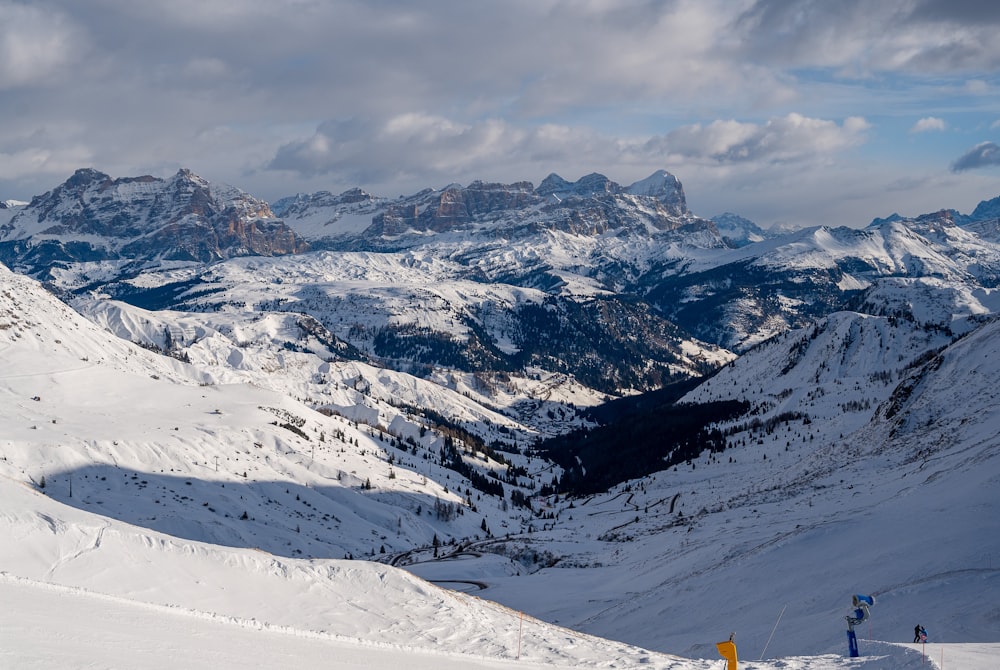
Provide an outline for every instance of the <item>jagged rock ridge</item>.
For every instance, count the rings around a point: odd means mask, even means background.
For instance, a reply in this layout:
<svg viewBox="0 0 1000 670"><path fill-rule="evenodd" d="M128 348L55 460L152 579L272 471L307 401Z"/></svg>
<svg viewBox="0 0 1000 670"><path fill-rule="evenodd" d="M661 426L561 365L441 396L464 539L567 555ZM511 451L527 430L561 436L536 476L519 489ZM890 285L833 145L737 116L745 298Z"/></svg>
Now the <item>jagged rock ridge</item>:
<svg viewBox="0 0 1000 670"><path fill-rule="evenodd" d="M507 184L475 181L466 186L454 184L439 190L426 189L413 195L392 200L375 198L356 188L334 196L328 192L282 199L274 207L278 213L316 247L332 249L360 249L389 250L425 243L428 235L474 230L504 237L525 237L549 230L589 236L633 228L643 233L698 229L722 244L711 222L693 215L688 209L682 185L675 176L662 169L648 177L625 187L598 173L591 173L572 183L555 174L547 176L538 187L526 181ZM370 225L359 227L359 218L370 218Z"/></svg>
<svg viewBox="0 0 1000 670"><path fill-rule="evenodd" d="M187 170L181 170L168 180L148 176L114 179L94 169L81 169L55 189L34 198L0 226L0 259L12 266L41 270L47 265L77 261L117 260L140 261L164 260L206 262L244 255L280 255L305 251L309 246L287 226L273 215L267 203L232 187L211 184Z"/></svg>

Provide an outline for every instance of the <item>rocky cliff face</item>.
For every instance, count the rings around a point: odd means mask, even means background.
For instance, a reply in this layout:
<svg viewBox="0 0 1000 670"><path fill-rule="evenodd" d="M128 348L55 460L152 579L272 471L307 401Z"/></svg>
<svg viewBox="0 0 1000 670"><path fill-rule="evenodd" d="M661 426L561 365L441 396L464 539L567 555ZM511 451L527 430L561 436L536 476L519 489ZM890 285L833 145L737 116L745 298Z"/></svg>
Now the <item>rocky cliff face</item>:
<svg viewBox="0 0 1000 670"><path fill-rule="evenodd" d="M509 185L476 181L465 187L453 185L439 191L424 191L403 203L390 205L386 210L373 217L372 225L365 233L371 236L398 235L410 230L425 232L444 232L463 227L490 215L506 213L534 205L540 202L530 182L520 182Z"/></svg>
<svg viewBox="0 0 1000 670"><path fill-rule="evenodd" d="M598 173L589 174L572 183L555 174L548 175L537 188L527 181L505 184L476 181L466 186L450 185L440 190L427 189L396 200L376 199L355 189L336 196L325 193L282 199L276 208L289 224L316 246L325 248L378 249L408 247L410 237L423 244L430 235L461 231L490 229L504 237L521 237L548 230L581 235L599 235L618 230L633 229L651 233L695 228L719 238L712 223L689 213L681 183L671 173L661 170L645 179L625 187ZM346 226L336 224L343 218L370 216L370 226L345 234ZM315 228L314 221L325 221L325 228Z"/></svg>
<svg viewBox="0 0 1000 670"><path fill-rule="evenodd" d="M970 222L975 222L987 220L995 220L1000 219L1000 196L987 201L981 201L972 213L968 218Z"/></svg>
<svg viewBox="0 0 1000 670"><path fill-rule="evenodd" d="M187 170L181 170L168 180L147 176L117 179L93 169L81 169L61 185L19 208L0 229L0 259L10 265L29 265L35 274L43 273L45 264L86 260L173 260L207 262L243 255L280 255L305 251L309 246L287 226L275 217L266 203L232 187L212 184Z"/></svg>
<svg viewBox="0 0 1000 670"><path fill-rule="evenodd" d="M355 206L374 203L380 199L359 188L352 188L336 196L328 191L320 191L310 194L301 194L280 199L271 205L271 209L278 217L297 216L313 208Z"/></svg>

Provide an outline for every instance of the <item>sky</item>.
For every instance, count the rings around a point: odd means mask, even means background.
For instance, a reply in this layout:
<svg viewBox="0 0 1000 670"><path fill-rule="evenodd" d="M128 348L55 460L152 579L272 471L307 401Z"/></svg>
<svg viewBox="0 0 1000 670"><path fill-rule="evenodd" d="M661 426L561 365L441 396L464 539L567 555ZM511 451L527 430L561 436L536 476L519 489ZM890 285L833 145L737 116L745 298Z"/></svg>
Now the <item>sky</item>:
<svg viewBox="0 0 1000 670"><path fill-rule="evenodd" d="M182 167L271 201L294 193L358 188L389 197L476 180L538 183L553 171L570 181L595 171L625 185L664 168L682 180L691 210L705 217L733 211L766 226L862 225L893 212L909 216L951 207L965 213L1000 191L1000 4L971 0L519 0L467 2L463 0L177 0L136 3L129 0L0 0L0 199L27 200L56 186L81 167L94 167L114 177L171 175Z"/></svg>

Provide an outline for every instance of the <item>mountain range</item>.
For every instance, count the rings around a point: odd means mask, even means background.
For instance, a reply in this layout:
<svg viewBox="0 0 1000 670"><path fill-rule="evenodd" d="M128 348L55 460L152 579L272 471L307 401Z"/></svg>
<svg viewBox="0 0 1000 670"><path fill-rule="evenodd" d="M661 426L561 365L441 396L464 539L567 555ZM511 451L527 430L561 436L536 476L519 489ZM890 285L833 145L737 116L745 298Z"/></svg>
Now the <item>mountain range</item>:
<svg viewBox="0 0 1000 670"><path fill-rule="evenodd" d="M232 187L213 185L183 169L171 179L111 177L83 169L50 192L0 210L0 259L17 273L0 272L1 403L10 428L0 442L6 534L26 539L3 554L20 577L170 604L165 590L144 594L140 571L115 587L116 571L93 569L122 543L202 552L213 565L259 548L296 581L309 562L364 558L391 564L577 630L683 656L714 657L714 643L736 628L747 649L781 655L836 654L843 646L843 615L852 593L875 593L883 639L903 639L919 616L950 641L994 641L1000 539L996 395L1000 258L996 198L967 216L947 210L912 218L887 217L862 228L817 228L774 235L733 214L705 219L689 213L680 182L664 170L626 187L595 173L572 183L552 174L541 183L455 185L390 200L354 191L292 196L269 205ZM187 607L221 613L223 593L192 589L182 565L147 551L145 560L167 565ZM774 641L767 636L782 605L789 610ZM618 651L637 663L642 652Z"/></svg>

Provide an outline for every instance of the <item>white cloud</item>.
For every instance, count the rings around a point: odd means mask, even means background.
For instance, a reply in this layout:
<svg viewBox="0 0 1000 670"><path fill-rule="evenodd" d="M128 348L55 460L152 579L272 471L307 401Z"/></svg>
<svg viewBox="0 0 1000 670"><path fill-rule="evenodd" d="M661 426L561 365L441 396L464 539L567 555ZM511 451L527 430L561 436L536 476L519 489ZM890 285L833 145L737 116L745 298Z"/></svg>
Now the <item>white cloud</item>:
<svg viewBox="0 0 1000 670"><path fill-rule="evenodd" d="M70 22L59 12L46 11L40 8L21 4L0 1L0 76L0 90L29 85L35 85L72 64L80 46L78 32Z"/></svg>
<svg viewBox="0 0 1000 670"><path fill-rule="evenodd" d="M352 119L324 122L310 137L283 144L269 164L269 169L296 172L304 176L330 175L349 184L386 184L394 180L410 181L423 178L425 187L439 180L453 181L457 179L509 174L527 164L544 162L557 163L573 156L583 161L598 160L602 163L615 158L617 142L588 130L553 124L544 124L526 129L517 127L504 120L492 118L473 123L460 123L441 116L425 113L404 113L384 119Z"/></svg>
<svg viewBox="0 0 1000 670"><path fill-rule="evenodd" d="M935 117L927 117L919 119L910 130L911 133L920 133L932 131L942 131L946 129L946 123L943 119Z"/></svg>
<svg viewBox="0 0 1000 670"><path fill-rule="evenodd" d="M55 186L54 180L67 177L80 167L88 165L92 155L86 147L78 146L70 146L57 149L27 148L18 151L8 152L0 151L0 179L17 179L26 174L48 176L53 182L50 186Z"/></svg>
<svg viewBox="0 0 1000 670"><path fill-rule="evenodd" d="M964 91L973 95L986 95L993 92L993 88L988 82L981 79L972 79L965 82Z"/></svg>
<svg viewBox="0 0 1000 670"><path fill-rule="evenodd" d="M679 128L652 142L670 154L722 163L759 162L780 162L816 159L864 143L869 124L861 117L848 117L839 126L835 121L805 117L800 114L792 113L782 117L772 118L763 124L745 123L733 121L715 121L707 125L696 124Z"/></svg>

